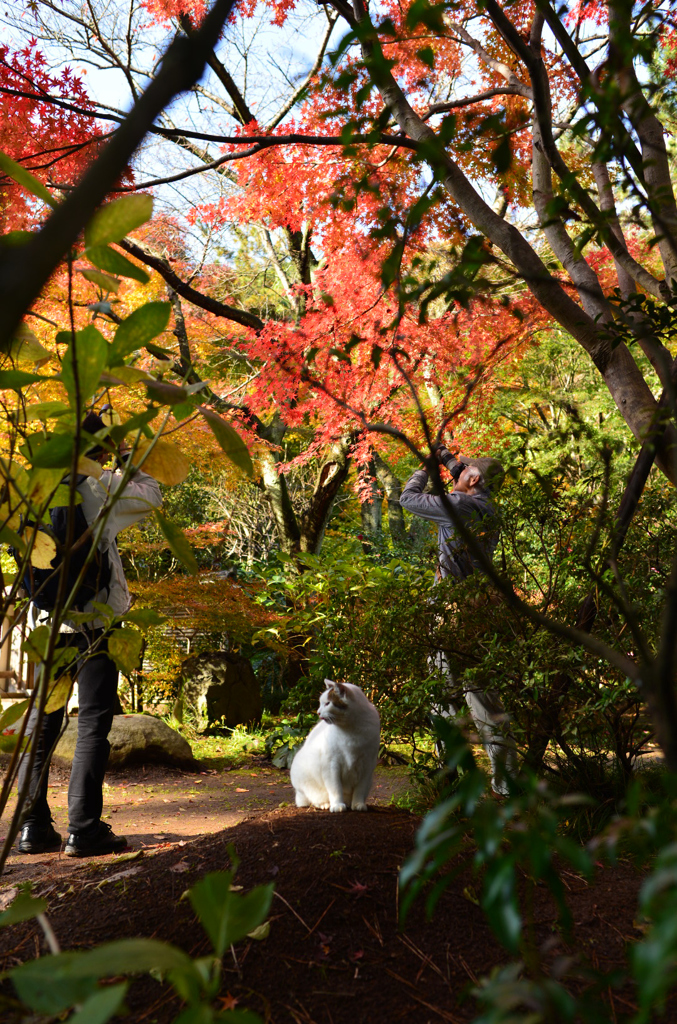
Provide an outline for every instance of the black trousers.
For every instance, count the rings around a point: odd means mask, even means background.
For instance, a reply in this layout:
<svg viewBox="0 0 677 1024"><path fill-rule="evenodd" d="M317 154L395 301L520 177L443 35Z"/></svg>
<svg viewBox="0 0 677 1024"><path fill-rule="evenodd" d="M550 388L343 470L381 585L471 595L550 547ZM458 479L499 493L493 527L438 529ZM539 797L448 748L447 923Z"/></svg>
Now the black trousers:
<svg viewBox="0 0 677 1024"><path fill-rule="evenodd" d="M68 794L69 832L73 834L86 834L95 830L101 818L103 802L103 782L110 749L108 738L117 704L118 669L107 653L107 638L101 630L93 633L61 634L60 646L77 647L79 654L76 663L79 701L77 742L71 770ZM64 707L44 716L30 779L28 803L33 805L23 822L43 827L52 820L47 798L49 760L63 723ZM27 752L22 759L18 780L20 792L27 776L29 756ZM28 732L33 727L38 713L33 710L28 725Z"/></svg>

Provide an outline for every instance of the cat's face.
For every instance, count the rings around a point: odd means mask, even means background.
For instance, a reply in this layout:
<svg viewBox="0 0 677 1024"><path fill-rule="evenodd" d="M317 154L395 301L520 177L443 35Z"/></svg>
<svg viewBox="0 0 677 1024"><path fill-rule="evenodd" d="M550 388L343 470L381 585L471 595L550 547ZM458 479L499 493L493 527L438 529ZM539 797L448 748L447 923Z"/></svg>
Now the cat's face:
<svg viewBox="0 0 677 1024"><path fill-rule="evenodd" d="M318 710L318 715L320 719L332 724L339 722L347 713L349 705L347 688L342 684L334 682L330 680L326 680L327 688L321 695Z"/></svg>

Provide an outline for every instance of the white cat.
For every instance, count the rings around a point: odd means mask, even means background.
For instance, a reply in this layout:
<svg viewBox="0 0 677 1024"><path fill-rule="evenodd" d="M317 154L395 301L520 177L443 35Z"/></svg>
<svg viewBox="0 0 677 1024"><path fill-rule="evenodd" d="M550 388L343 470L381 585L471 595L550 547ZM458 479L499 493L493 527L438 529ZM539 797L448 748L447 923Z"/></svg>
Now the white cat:
<svg viewBox="0 0 677 1024"><path fill-rule="evenodd" d="M380 718L378 712L359 687L346 683L337 683L326 679L327 688L320 697L318 713L321 720L311 731L292 762L290 777L296 792L296 807L312 806L336 812L344 812L349 806L353 810L367 810L366 800L371 788L373 772L377 764L380 740Z"/></svg>

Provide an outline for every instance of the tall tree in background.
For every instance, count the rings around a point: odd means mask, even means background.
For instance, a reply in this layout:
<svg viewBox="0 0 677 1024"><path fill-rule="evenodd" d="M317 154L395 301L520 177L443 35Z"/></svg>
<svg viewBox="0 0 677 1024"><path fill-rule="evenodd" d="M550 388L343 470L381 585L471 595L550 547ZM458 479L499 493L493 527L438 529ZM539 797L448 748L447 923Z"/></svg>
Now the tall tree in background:
<svg viewBox="0 0 677 1024"><path fill-rule="evenodd" d="M371 451L351 410L335 404L326 392L349 395L362 414L383 416L400 426L414 426L409 398L389 353L396 349L413 377L440 405L443 377L478 368L499 338L491 316L470 326L447 314L427 327L399 306L394 290L383 287L380 267L390 250L390 238L370 238L370 227L378 223L382 194L391 196L394 207L407 208L420 185L420 170L387 150L375 167L369 152L357 157L341 149L339 137L327 138L333 148L312 152L303 144L267 159L265 139L256 149L262 154L237 173L228 166L241 155L234 145L210 174L218 179L218 199L207 197L191 213L182 208L184 228L188 219L203 238L232 240L234 231L256 244L237 281L231 266L208 259L206 247L200 264L186 257L191 245L174 244L178 236L157 223L155 232L123 243L124 251L164 277L174 308L174 373L196 385L207 376L211 382L210 402L221 411L237 415L257 445L262 472L261 484L270 501L282 546L287 551L318 551L335 497L346 478L352 457L365 469L365 494L369 489ZM51 4L36 7L38 37L44 45L65 47L69 58L122 69L132 97L139 93L140 68L157 27L148 26L148 12L137 3L114 8L93 5L77 13ZM203 104L207 97L224 121L233 120L248 134L259 129L245 93L215 55L210 61L210 81L196 86L194 94ZM309 499L294 509L283 469L298 448L293 439L304 435L301 458L318 458L317 483ZM209 166L211 153L191 139L199 132L180 131L165 111L154 133L167 145ZM358 204L327 202L339 186L356 175L371 174L371 194ZM191 34L200 11L193 8L162 9L156 4L150 11L160 24ZM427 224L411 225L405 266L422 256L439 228L433 217ZM266 123L266 131L289 131L291 110L305 92L299 87L283 100ZM318 55L302 86L310 86L322 60L335 19L323 15L326 25L318 40ZM242 278L272 269L276 289L242 289ZM504 316L499 326L510 339L524 340L526 330ZM309 359L313 374L322 373L326 390L318 392L306 383ZM206 319L212 327L211 354L201 342ZM305 115L318 121L320 142L324 139L320 110ZM228 372L214 373L219 356L230 366ZM144 17L146 32L122 32L125 24L140 28Z"/></svg>

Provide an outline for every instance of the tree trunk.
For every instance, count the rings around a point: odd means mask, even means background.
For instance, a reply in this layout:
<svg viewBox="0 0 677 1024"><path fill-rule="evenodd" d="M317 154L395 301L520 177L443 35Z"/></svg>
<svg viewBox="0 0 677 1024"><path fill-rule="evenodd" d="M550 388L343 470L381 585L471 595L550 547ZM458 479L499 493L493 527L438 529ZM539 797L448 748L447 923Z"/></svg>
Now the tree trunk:
<svg viewBox="0 0 677 1024"><path fill-rule="evenodd" d="M277 530L281 549L285 554L292 554L300 550L301 532L291 501L285 476L277 470L280 460L279 450L265 448L259 456L262 472L262 484L264 493L269 502ZM287 429L281 420L280 415L276 412L271 422L265 429L258 431L261 436L279 449Z"/></svg>
<svg viewBox="0 0 677 1024"><path fill-rule="evenodd" d="M378 486L374 460L371 460L366 469L366 478L369 484L370 494L370 500L361 500L362 544L363 549L367 555L372 550L374 542L380 540L382 536L382 517L383 495Z"/></svg>
<svg viewBox="0 0 677 1024"><path fill-rule="evenodd" d="M400 503L401 483L390 467L378 453L374 452L373 460L378 481L384 489L387 499L387 507L388 525L391 538L394 544L401 545L406 543L406 534L403 511Z"/></svg>
<svg viewBox="0 0 677 1024"><path fill-rule="evenodd" d="M352 442L352 435L348 435L334 444L330 455L321 467L309 508L302 515L300 521L300 551L319 555L323 541L327 524L337 496L348 475L350 464L349 452Z"/></svg>
<svg viewBox="0 0 677 1024"><path fill-rule="evenodd" d="M427 161L444 186L453 204L460 209L474 227L503 252L539 303L588 353L602 376L622 416L636 438L642 440L650 428L657 403L642 373L624 342L620 341L614 346L609 332L576 302L550 272L537 252L520 230L493 210L444 148L436 134L412 107L395 77L375 58L376 35L363 8L358 18L364 30L362 48L365 63L382 98L404 135L424 146ZM659 443L656 463L672 484L677 484L677 431L670 425ZM334 7L341 8L337 0L333 0ZM585 281L577 282L584 291Z"/></svg>

